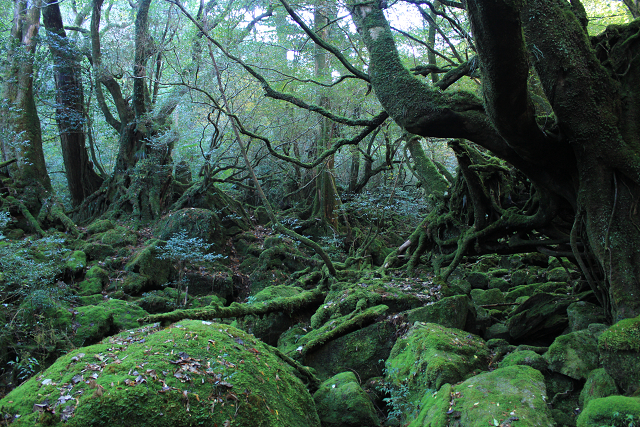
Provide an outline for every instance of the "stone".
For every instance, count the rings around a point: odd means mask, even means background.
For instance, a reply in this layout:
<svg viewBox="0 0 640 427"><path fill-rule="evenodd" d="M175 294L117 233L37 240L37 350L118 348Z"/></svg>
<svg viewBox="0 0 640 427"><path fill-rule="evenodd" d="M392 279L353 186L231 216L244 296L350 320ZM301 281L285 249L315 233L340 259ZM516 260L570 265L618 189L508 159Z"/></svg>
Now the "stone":
<svg viewBox="0 0 640 427"><path fill-rule="evenodd" d="M531 350L516 350L506 355L498 366L502 368L510 366L519 366L517 365L529 366L537 370L542 372L546 370L548 365L547 361L545 360L543 356Z"/></svg>
<svg viewBox="0 0 640 427"><path fill-rule="evenodd" d="M598 348L601 357L602 365L606 371L614 380L622 392L626 394L631 394L638 390L640 386L640 316L637 317L621 320L602 333L599 337L598 342Z"/></svg>
<svg viewBox="0 0 640 427"><path fill-rule="evenodd" d="M500 304L505 302L504 294L499 289L495 288L493 289L485 290L475 289L471 291L471 297L474 303L479 306L484 305L496 304Z"/></svg>
<svg viewBox="0 0 640 427"><path fill-rule="evenodd" d="M443 327L433 323L415 323L406 335L397 340L386 363L386 371L385 382L388 388L405 390L402 399L402 412L407 416L420 413L420 404L426 389L437 390L446 383L455 384L488 368L489 351L484 341L477 336L461 330Z"/></svg>
<svg viewBox="0 0 640 427"><path fill-rule="evenodd" d="M573 332L587 328L591 323L604 323L606 319L602 308L592 303L583 301L579 301L568 305L567 312L570 330Z"/></svg>
<svg viewBox="0 0 640 427"><path fill-rule="evenodd" d="M305 364L315 369L318 377L322 380L343 371L352 371L357 373L358 377L363 383L372 377L383 376L384 362L388 357L395 342L396 329L390 322L379 322L330 341L312 352L307 354L305 358Z"/></svg>
<svg viewBox="0 0 640 427"><path fill-rule="evenodd" d="M640 398L620 396L611 396L607 397L594 399L589 402L577 419L577 427L583 427L622 426L627 426L636 425L640 417Z"/></svg>
<svg viewBox="0 0 640 427"><path fill-rule="evenodd" d="M407 323L412 324L416 322L435 323L451 328L464 329L467 318L470 308L471 300L465 295L456 295L458 296L447 297L428 305L407 311L406 315Z"/></svg>
<svg viewBox="0 0 640 427"><path fill-rule="evenodd" d="M486 273L475 271L467 274L466 279L470 284L472 289L487 289L489 281Z"/></svg>
<svg viewBox="0 0 640 427"><path fill-rule="evenodd" d="M322 427L379 427L380 423L373 406L367 395L360 386L356 375L352 372L343 372L336 375L323 382L313 396L316 408L321 421Z"/></svg>
<svg viewBox="0 0 640 427"><path fill-rule="evenodd" d="M550 342L564 330L568 325L566 309L571 302L573 302L570 298L562 297L546 293L539 293L529 298L512 312L506 323L509 329L511 337L515 340L519 341L530 340L542 341L543 343Z"/></svg>
<svg viewBox="0 0 640 427"><path fill-rule="evenodd" d="M581 407L585 408L590 400L618 394L618 390L612 377L608 374L606 372L604 368L599 368L591 371L579 396L579 403Z"/></svg>
<svg viewBox="0 0 640 427"><path fill-rule="evenodd" d="M597 368L599 362L597 340L596 334L588 329L585 329L557 337L544 355L545 358L549 364L549 369L577 380L586 379L591 371Z"/></svg>
<svg viewBox="0 0 640 427"><path fill-rule="evenodd" d="M472 377L453 388L451 412L448 416L450 425L458 425L468 427L483 427L509 424L517 419L514 425L536 427L554 427L555 423L547 403L547 395L543 375L537 370L529 366L515 365L498 369Z"/></svg>
<svg viewBox="0 0 640 427"><path fill-rule="evenodd" d="M292 367L278 356L273 349L250 335L228 325L202 321L185 320L166 329L151 325L108 338L101 343L68 352L38 376L30 379L0 401L3 413L13 420L12 426L61 426L71 427L90 426L169 427L206 426L321 427L312 397Z"/></svg>

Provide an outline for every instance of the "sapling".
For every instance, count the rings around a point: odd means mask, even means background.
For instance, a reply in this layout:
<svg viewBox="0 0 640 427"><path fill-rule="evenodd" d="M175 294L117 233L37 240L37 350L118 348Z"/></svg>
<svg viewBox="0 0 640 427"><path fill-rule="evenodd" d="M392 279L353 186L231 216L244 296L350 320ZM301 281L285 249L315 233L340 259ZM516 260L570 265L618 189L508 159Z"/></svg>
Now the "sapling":
<svg viewBox="0 0 640 427"><path fill-rule="evenodd" d="M165 246L157 248L161 258L172 261L176 266L178 270L178 281L177 279L178 291L176 304L179 304L180 296L182 292L182 286L185 285L185 294L183 302L183 306L187 305L188 287L186 280L186 273L191 265L198 262L209 262L226 257L220 254L206 253L214 244L207 243L202 239L198 237L189 238L186 232L182 231L175 234L167 241Z"/></svg>

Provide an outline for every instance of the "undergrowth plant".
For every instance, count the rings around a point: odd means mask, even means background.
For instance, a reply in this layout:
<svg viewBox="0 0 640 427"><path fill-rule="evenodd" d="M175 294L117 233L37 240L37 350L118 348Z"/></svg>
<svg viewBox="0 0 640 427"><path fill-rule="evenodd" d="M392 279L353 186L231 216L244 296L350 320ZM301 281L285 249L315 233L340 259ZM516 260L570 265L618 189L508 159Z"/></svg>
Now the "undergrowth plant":
<svg viewBox="0 0 640 427"><path fill-rule="evenodd" d="M70 251L64 247L65 239L50 236L39 239L29 238L18 240L8 240L2 235L0 239L0 321L3 326L0 330L0 363L5 364L5 370L9 369L14 379L22 380L38 371L41 364L54 352L60 350L62 342L66 342L66 334L55 324L57 310L67 308L74 297L68 285L59 280L63 272L62 268ZM11 217L6 213L0 213L0 232L11 221Z"/></svg>
<svg viewBox="0 0 640 427"><path fill-rule="evenodd" d="M180 305L180 296L184 287L185 294L182 306L186 305L188 290L188 284L186 278L186 274L188 270L193 264L201 262L211 262L217 259L226 258L219 254L207 253L213 245L198 237L189 238L186 232L182 231L175 234L169 239L163 247L159 247L158 250L161 258L173 262L176 266L178 270L178 280L174 283L179 291L176 304Z"/></svg>

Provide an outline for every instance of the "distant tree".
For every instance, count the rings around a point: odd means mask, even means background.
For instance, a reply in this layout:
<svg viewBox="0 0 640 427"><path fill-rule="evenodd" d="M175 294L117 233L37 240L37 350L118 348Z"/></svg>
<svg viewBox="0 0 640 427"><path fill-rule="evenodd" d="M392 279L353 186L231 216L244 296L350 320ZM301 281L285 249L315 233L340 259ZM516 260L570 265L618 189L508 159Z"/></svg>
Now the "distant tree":
<svg viewBox="0 0 640 427"><path fill-rule="evenodd" d="M59 131L68 187L73 205L77 206L88 196L100 188L103 178L98 175L89 159L85 145L85 122L83 85L79 60L79 54L67 37L64 28L58 0L45 0L45 6L42 13L43 22L47 31L46 40L53 59L56 90L56 119Z"/></svg>

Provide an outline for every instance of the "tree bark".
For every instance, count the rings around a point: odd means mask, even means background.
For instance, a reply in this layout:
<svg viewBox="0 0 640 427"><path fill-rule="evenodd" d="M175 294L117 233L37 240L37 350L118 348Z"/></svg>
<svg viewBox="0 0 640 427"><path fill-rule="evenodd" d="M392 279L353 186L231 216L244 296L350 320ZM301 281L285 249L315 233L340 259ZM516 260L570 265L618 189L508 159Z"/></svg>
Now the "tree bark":
<svg viewBox="0 0 640 427"><path fill-rule="evenodd" d="M56 95L56 119L59 131L62 151L68 185L73 206L81 204L84 199L99 188L103 180L95 171L87 153L85 142L84 98L81 73L78 56L68 39L64 29L58 0L45 0L45 6L43 10L43 22L47 31L47 42L53 58L55 73Z"/></svg>
<svg viewBox="0 0 640 427"><path fill-rule="evenodd" d="M546 227L560 209L565 216L576 215L572 237L580 236L583 249L572 243L575 257L593 256L597 262L597 271L585 271L586 275L597 278L596 293L607 296L602 302L614 319L637 316L640 311L640 214L634 204L640 197L640 143L637 130L640 113L640 58L640 23L635 21L625 26L613 27L594 41L596 49L586 34L582 12L563 0L467 0L467 8L481 65L484 102L465 92L448 93L431 89L412 75L401 63L389 26L378 2L352 5L352 15L370 55L370 79L376 95L389 115L402 127L412 133L424 136L468 139L486 148L524 173L538 190L538 214L514 217L497 204L490 209L500 213L499 219L483 225L484 229L462 234L458 244L470 248L469 239L495 234L502 225L505 232L527 226ZM538 125L535 108L527 86L532 64L540 77L546 97L558 122L550 129Z"/></svg>
<svg viewBox="0 0 640 427"><path fill-rule="evenodd" d="M47 191L51 189L50 179L47 173L42 146L41 128L33 93L34 65L34 56L40 23L40 2L29 0L14 0L14 17L10 35L10 44L8 56L8 65L3 96L5 101L2 123L4 128L2 140L3 159L17 158L17 162L10 166L10 172L14 180L22 186L39 186ZM27 203L30 210L38 206L35 199Z"/></svg>

